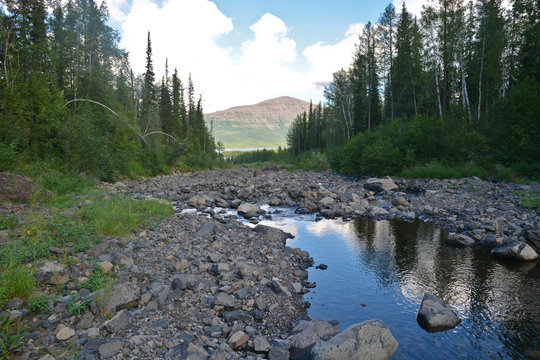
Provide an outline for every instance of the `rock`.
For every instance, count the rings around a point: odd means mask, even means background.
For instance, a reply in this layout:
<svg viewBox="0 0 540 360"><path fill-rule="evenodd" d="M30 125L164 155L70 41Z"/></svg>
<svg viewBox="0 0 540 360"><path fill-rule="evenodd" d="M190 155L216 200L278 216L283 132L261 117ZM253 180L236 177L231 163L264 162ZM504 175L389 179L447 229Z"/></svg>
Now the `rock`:
<svg viewBox="0 0 540 360"><path fill-rule="evenodd" d="M177 275L173 278L172 287L174 289L179 289L183 290L188 289L194 289L195 287L198 283L199 282L198 277L192 274L179 274L181 275Z"/></svg>
<svg viewBox="0 0 540 360"><path fill-rule="evenodd" d="M295 283L292 283L293 291L294 289L295 293L301 293L303 288L301 284L297 282L293 282Z"/></svg>
<svg viewBox="0 0 540 360"><path fill-rule="evenodd" d="M289 290L276 279L274 278L272 281L272 286L274 290L276 293L277 294L283 293L284 294L288 297L292 296L292 295Z"/></svg>
<svg viewBox="0 0 540 360"><path fill-rule="evenodd" d="M450 233L446 239L445 240L446 243L453 246L460 247L467 247L472 246L476 244L476 241L470 237L466 235L462 234Z"/></svg>
<svg viewBox="0 0 540 360"><path fill-rule="evenodd" d="M374 206L369 209L370 214L374 217L383 217L388 215L389 214L388 211L378 206Z"/></svg>
<svg viewBox="0 0 540 360"><path fill-rule="evenodd" d="M206 360L209 355L203 348L190 342L188 343L184 343L174 346L170 350L166 352L163 358L166 360Z"/></svg>
<svg viewBox="0 0 540 360"><path fill-rule="evenodd" d="M271 360L288 360L290 356L290 352L283 348L279 346L273 346L270 350L268 354L268 359Z"/></svg>
<svg viewBox="0 0 540 360"><path fill-rule="evenodd" d="M322 263L320 264L315 267L316 269L325 270L328 268L328 265Z"/></svg>
<svg viewBox="0 0 540 360"><path fill-rule="evenodd" d="M56 360L52 355L48 354L42 356L37 360Z"/></svg>
<svg viewBox="0 0 540 360"><path fill-rule="evenodd" d="M239 206L237 210L239 215L241 215L245 217L246 218L250 218L257 217L258 215L258 211L260 210L259 206L250 203L244 202Z"/></svg>
<svg viewBox="0 0 540 360"><path fill-rule="evenodd" d="M253 340L253 347L254 351L260 353L264 353L268 352L271 348L271 345L265 336L256 336Z"/></svg>
<svg viewBox="0 0 540 360"><path fill-rule="evenodd" d="M409 202L404 198L400 196L398 196L392 200L392 205L398 207L396 206L401 206L406 207L410 206Z"/></svg>
<svg viewBox="0 0 540 360"><path fill-rule="evenodd" d="M101 268L104 274L106 274L110 273L113 269L113 265L111 262L107 261L103 261L99 263L99 265Z"/></svg>
<svg viewBox="0 0 540 360"><path fill-rule="evenodd" d="M314 321L301 321L292 331L292 335L289 339L289 351L292 358L307 358L309 355L312 347L320 340L327 340L340 332L340 331L324 320L316 320Z"/></svg>
<svg viewBox="0 0 540 360"><path fill-rule="evenodd" d="M278 242L284 242L286 239L295 237L292 234L284 232L283 230L268 226L264 225L257 225L254 229L254 231L265 236L265 237L267 241Z"/></svg>
<svg viewBox="0 0 540 360"><path fill-rule="evenodd" d="M10 299L8 303L6 304L6 308L10 310L14 310L19 309L21 308L23 304L23 300L19 298L15 297L11 299Z"/></svg>
<svg viewBox="0 0 540 360"><path fill-rule="evenodd" d="M26 177L19 175L6 172L0 172L0 201L4 201L21 202L26 203L30 201L32 197L34 190L35 186L34 182L30 179Z"/></svg>
<svg viewBox="0 0 540 360"><path fill-rule="evenodd" d="M329 359L336 360L361 359L389 359L397 349L398 344L388 328L381 320L370 320L362 323L351 325L350 327L326 341L321 340L317 342L311 351L312 359L317 360Z"/></svg>
<svg viewBox="0 0 540 360"><path fill-rule="evenodd" d="M115 311L132 308L137 306L140 296L141 291L140 287L136 284L132 282L122 283L124 284L115 285L111 292L112 296L108 299L105 299L104 304L107 309Z"/></svg>
<svg viewBox="0 0 540 360"><path fill-rule="evenodd" d="M268 204L271 206L277 206L281 205L281 202L279 198L277 197L273 197L269 200Z"/></svg>
<svg viewBox="0 0 540 360"><path fill-rule="evenodd" d="M376 193L384 191L394 191L398 189L398 187L393 180L389 177L384 177L386 178L372 178L368 179L364 185L364 188L368 190L372 191Z"/></svg>
<svg viewBox="0 0 540 360"><path fill-rule="evenodd" d="M335 200L331 197L325 197L319 201L318 204L319 209L328 209L332 207L333 204L334 206Z"/></svg>
<svg viewBox="0 0 540 360"><path fill-rule="evenodd" d="M227 312L223 313L223 317L225 320L225 321L229 322L241 320L247 315L245 311L237 309L238 310L234 310Z"/></svg>
<svg viewBox="0 0 540 360"><path fill-rule="evenodd" d="M69 278L66 274L66 269L64 265L54 262L50 261L46 261L46 262L36 270L36 276L40 281L48 284L57 285L64 282Z"/></svg>
<svg viewBox="0 0 540 360"><path fill-rule="evenodd" d="M123 347L123 344L121 340L117 339L112 341L111 341L99 346L98 351L101 357L101 359L111 358L113 357L121 351Z"/></svg>
<svg viewBox="0 0 540 360"><path fill-rule="evenodd" d="M529 245L522 242L516 240L507 242L500 246L495 248L491 251L491 255L495 257L503 258L512 260L525 261L533 261L538 259L538 255Z"/></svg>
<svg viewBox="0 0 540 360"><path fill-rule="evenodd" d="M229 346L234 350L236 350L242 347L249 340L249 336L244 332L242 331L238 331L231 336L228 342Z"/></svg>
<svg viewBox="0 0 540 360"><path fill-rule="evenodd" d="M126 310L122 310L116 314L113 318L107 321L103 324L107 329L111 333L115 333L121 330L128 328L131 323L132 317L130 313Z"/></svg>
<svg viewBox="0 0 540 360"><path fill-rule="evenodd" d="M69 339L75 335L75 331L72 328L68 327L62 327L58 332L56 335L56 338L61 341L65 341Z"/></svg>
<svg viewBox="0 0 540 360"><path fill-rule="evenodd" d="M526 233L527 240L534 246L537 248L535 249L540 249L540 229L536 229L538 230L528 230Z"/></svg>
<svg viewBox="0 0 540 360"><path fill-rule="evenodd" d="M237 301L234 297L223 292L220 292L216 297L214 300L214 305L222 305L226 307L227 308L235 308L238 306Z"/></svg>
<svg viewBox="0 0 540 360"><path fill-rule="evenodd" d="M230 271L230 267L229 264L225 263L216 263L218 264L213 264L211 268L212 272L217 275L229 272Z"/></svg>
<svg viewBox="0 0 540 360"><path fill-rule="evenodd" d="M442 300L435 296L428 293L425 293L420 306L417 316L417 321L421 327L430 332L435 332L448 330L453 328L458 325L461 321L453 310L445 304Z"/></svg>
<svg viewBox="0 0 540 360"><path fill-rule="evenodd" d="M199 237L214 234L216 234L221 231L222 225L219 223L215 221L210 221L202 226L195 234L195 236Z"/></svg>
<svg viewBox="0 0 540 360"><path fill-rule="evenodd" d="M215 200L211 197L205 194L198 194L188 199L187 204L190 206L198 208L207 206L211 206L214 201Z"/></svg>
<svg viewBox="0 0 540 360"><path fill-rule="evenodd" d="M100 332L98 328L94 327L87 329L87 337L90 338L95 338L100 336Z"/></svg>

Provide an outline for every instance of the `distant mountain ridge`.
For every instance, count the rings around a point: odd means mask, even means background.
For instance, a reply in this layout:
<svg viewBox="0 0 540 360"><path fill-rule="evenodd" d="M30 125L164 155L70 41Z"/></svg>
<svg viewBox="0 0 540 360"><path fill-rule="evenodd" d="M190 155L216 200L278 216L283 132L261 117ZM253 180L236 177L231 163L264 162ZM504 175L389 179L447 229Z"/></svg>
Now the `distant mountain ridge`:
<svg viewBox="0 0 540 360"><path fill-rule="evenodd" d="M249 148L286 146L286 134L290 125L294 120L296 116L304 111L309 111L309 102L287 96L283 96L277 98L266 100L253 105L236 106L226 110L205 114L205 118L208 123L212 122L215 140L222 142L226 148Z"/></svg>

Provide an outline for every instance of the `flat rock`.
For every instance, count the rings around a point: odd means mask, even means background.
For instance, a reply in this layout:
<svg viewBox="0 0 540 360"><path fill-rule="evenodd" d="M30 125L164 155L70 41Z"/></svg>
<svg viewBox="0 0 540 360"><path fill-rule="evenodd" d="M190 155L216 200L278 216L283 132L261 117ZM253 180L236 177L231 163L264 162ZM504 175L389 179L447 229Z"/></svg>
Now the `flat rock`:
<svg viewBox="0 0 540 360"><path fill-rule="evenodd" d="M112 358L120 352L123 348L123 343L121 340L117 339L116 340L110 341L100 346L99 345L98 351L101 357L101 359Z"/></svg>
<svg viewBox="0 0 540 360"><path fill-rule="evenodd" d="M249 337L246 333L242 331L238 331L231 336L228 342L229 346L234 350L241 348L249 339Z"/></svg>
<svg viewBox="0 0 540 360"><path fill-rule="evenodd" d="M174 277L172 283L172 288L175 289L179 289L183 290L188 289L194 289L197 284L198 284L199 280L199 279L196 275L190 274L179 274Z"/></svg>
<svg viewBox="0 0 540 360"><path fill-rule="evenodd" d="M539 256L533 248L527 244L516 240L505 243L500 246L495 248L491 251L491 255L495 257L503 258L512 260L523 261L532 261L537 260Z"/></svg>
<svg viewBox="0 0 540 360"><path fill-rule="evenodd" d="M448 330L453 328L458 325L461 321L453 310L440 299L433 295L426 293L423 298L417 315L417 321L421 327L430 332L435 332Z"/></svg>
<svg viewBox="0 0 540 360"><path fill-rule="evenodd" d="M476 241L470 237L464 234L462 234L450 233L446 239L444 240L447 244L458 247L467 247L472 246L476 244Z"/></svg>
<svg viewBox="0 0 540 360"><path fill-rule="evenodd" d="M370 359L389 359L398 348L398 343L392 335L388 327L380 320L372 320L352 325L350 327L326 341L321 340L317 342L310 352L314 360L329 360Z"/></svg>
<svg viewBox="0 0 540 360"><path fill-rule="evenodd" d="M283 230L276 228L264 225L257 225L254 229L254 231L258 233L263 235L266 239L268 241L272 241L279 242L284 241L289 238L295 237L291 234L283 231Z"/></svg>
<svg viewBox="0 0 540 360"><path fill-rule="evenodd" d="M223 292L221 292L215 297L214 301L214 305L221 305L226 307L227 308L235 308L239 305L238 304L237 300L232 296Z"/></svg>
<svg viewBox="0 0 540 360"><path fill-rule="evenodd" d="M319 340L327 340L340 332L339 330L324 320L315 320L313 321L301 321L292 331L292 335L289 339L289 350L291 357L303 359L309 357L311 349Z"/></svg>
<svg viewBox="0 0 540 360"><path fill-rule="evenodd" d="M128 309L137 306L140 297L141 291L140 287L136 284L132 282L127 282L119 285L115 285L111 291L112 295L105 303L106 308L116 311L123 309Z"/></svg>
<svg viewBox="0 0 540 360"><path fill-rule="evenodd" d="M65 341L69 339L75 335L75 331L72 328L68 327L64 327L60 329L56 335L56 338L61 341Z"/></svg>
<svg viewBox="0 0 540 360"><path fill-rule="evenodd" d="M258 211L260 210L259 206L250 203L244 202L239 206L237 210L239 214L247 218L257 217L258 215Z"/></svg>
<svg viewBox="0 0 540 360"><path fill-rule="evenodd" d="M114 333L128 328L131 323L132 317L130 313L126 310L121 310L111 319L107 321L103 324L109 332Z"/></svg>

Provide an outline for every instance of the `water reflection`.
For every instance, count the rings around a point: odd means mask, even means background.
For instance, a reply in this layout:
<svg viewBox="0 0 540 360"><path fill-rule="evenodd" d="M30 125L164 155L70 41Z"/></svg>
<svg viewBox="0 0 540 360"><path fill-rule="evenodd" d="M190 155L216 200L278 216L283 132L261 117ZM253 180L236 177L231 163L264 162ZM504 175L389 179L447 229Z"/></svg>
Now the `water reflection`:
<svg viewBox="0 0 540 360"><path fill-rule="evenodd" d="M317 281L318 287L305 296L312 304L309 311L312 318L338 319L344 329L351 324L378 317L387 324L400 344L394 358L413 358L424 357L444 359L465 358L530 358L540 353L540 272L538 264L522 264L502 263L491 259L487 250L481 247L458 249L447 246L443 241L446 233L420 221L409 223L397 221L375 221L360 219L350 223L334 220L315 222L300 218L280 219L282 226L293 227L297 236L289 242L290 246L299 247L309 251L315 262L330 265L327 271L310 269L310 281ZM429 292L440 297L454 309L463 322L453 330L434 334L425 332L416 324L416 313L424 292Z"/></svg>

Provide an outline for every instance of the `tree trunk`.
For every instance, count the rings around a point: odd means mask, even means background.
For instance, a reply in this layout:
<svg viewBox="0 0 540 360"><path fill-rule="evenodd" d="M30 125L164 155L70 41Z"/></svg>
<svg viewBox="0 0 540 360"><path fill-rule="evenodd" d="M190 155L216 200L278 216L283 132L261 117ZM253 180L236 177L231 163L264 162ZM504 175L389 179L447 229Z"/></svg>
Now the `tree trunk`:
<svg viewBox="0 0 540 360"><path fill-rule="evenodd" d="M479 78L479 93L478 98L477 121L480 121L481 111L482 91L482 79L484 60L485 40L485 36L484 34L482 49L481 60L481 64Z"/></svg>
<svg viewBox="0 0 540 360"><path fill-rule="evenodd" d="M437 97L439 113L440 118L442 119L442 109L440 95L439 83L438 74L438 66L439 65L435 64L435 77L436 85Z"/></svg>

